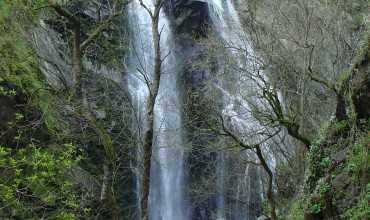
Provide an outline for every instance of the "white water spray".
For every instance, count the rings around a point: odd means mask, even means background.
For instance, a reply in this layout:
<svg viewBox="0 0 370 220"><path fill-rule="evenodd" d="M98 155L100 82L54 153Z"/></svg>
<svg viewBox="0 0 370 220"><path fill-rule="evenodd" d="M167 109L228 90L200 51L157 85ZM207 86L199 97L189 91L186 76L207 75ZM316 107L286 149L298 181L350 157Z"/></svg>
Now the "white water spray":
<svg viewBox="0 0 370 220"><path fill-rule="evenodd" d="M161 46L162 58L167 57L162 66L160 86L154 110L154 146L153 150L150 181L149 216L150 220L186 220L184 192L183 174L184 146L181 111L182 104L181 93L181 88L178 84L179 67L180 65L173 50L174 42L167 16L161 11L159 26L161 30ZM129 11L130 25L132 27L133 37L132 49L128 67L130 71L130 75L128 81L130 93L135 104L137 115L140 120L138 124L143 128L145 120L146 100L149 95L145 77L151 80L153 76L154 57L151 24L151 20L146 10L140 5L138 1L130 3ZM154 10L153 2L150 0L143 0L143 2L149 9ZM140 175L138 175L137 184L138 196L140 192ZM138 149L138 159L140 162L142 152Z"/></svg>

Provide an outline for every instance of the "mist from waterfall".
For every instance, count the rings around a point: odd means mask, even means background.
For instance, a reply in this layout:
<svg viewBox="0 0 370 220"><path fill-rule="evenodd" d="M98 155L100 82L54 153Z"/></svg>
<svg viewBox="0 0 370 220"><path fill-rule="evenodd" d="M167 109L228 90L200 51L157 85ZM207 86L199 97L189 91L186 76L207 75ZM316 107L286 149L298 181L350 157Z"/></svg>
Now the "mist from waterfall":
<svg viewBox="0 0 370 220"><path fill-rule="evenodd" d="M181 108L182 110L182 85L179 85L178 80L181 64L177 58L174 50L174 41L167 16L162 11L160 15L159 29L161 29L161 52L162 58L166 58L162 66L160 86L154 110L154 143L152 159L150 183L149 208L149 218L152 220L186 220L186 215L184 185L184 135ZM128 60L128 68L130 71L128 78L129 91L132 97L136 114L138 129L138 137L140 143L142 136L140 131L144 130L145 121L146 100L149 94L145 79L145 77L149 77L149 82L153 78L154 54L151 25L151 20L148 14L138 1L130 2L129 11L129 20L132 33L132 44L130 56ZM137 199L139 202L140 188L140 166L137 166ZM143 0L143 2L149 9L153 10L154 6L152 0ZM137 152L138 165L142 159L142 152L139 145Z"/></svg>
<svg viewBox="0 0 370 220"><path fill-rule="evenodd" d="M237 155L230 155L226 152L220 152L217 164L217 182L218 186L217 207L217 220L227 219L240 220L255 220L258 216L262 192L260 182L260 169L255 166L243 164L242 160L247 159L252 161L256 160L256 156L245 151ZM213 86L222 94L223 104L222 115L230 120L229 125L232 129L238 133L243 134L242 140L248 143L253 143L256 138L254 134L256 130L260 129L260 125L254 118L251 113L251 109L248 104L248 101L243 98L243 92L249 89L252 93L256 88L254 82L245 78L236 71L228 71L226 77L224 71L221 75L217 74L217 80ZM216 33L221 39L227 51L234 61L233 65L239 66L242 69L246 69L253 71L256 67L254 63L248 61L248 53L253 54L250 43L246 34L243 30L238 14L233 4L230 0L209 0L209 6L210 16ZM227 181L227 176L232 176L233 171L241 174L232 180L237 189L225 189L225 185L231 185ZM221 58L218 63L221 68L225 67L224 58ZM232 170L232 167L236 167L240 170ZM249 137L247 133L254 133ZM238 48L242 49L242 54ZM229 203L224 201L234 201ZM231 199L226 197L232 197Z"/></svg>

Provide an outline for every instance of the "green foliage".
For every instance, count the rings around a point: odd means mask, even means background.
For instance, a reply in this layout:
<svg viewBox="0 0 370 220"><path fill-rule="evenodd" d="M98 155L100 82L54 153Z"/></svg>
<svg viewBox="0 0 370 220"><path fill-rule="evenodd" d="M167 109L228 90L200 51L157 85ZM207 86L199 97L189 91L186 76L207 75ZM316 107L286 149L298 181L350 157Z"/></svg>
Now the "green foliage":
<svg viewBox="0 0 370 220"><path fill-rule="evenodd" d="M353 145L351 153L348 158L347 163L345 170L352 176L355 181L359 181L363 176L370 172L369 169L370 157L369 153L370 143L370 134L366 134L363 136Z"/></svg>
<svg viewBox="0 0 370 220"><path fill-rule="evenodd" d="M320 183L318 186L318 190L317 190L320 195L323 195L329 192L331 188L331 186L327 183Z"/></svg>
<svg viewBox="0 0 370 220"><path fill-rule="evenodd" d="M320 179L317 183L314 192L312 192L313 197L306 201L307 212L316 214L321 212L326 207L326 203L325 199L328 194L331 190L331 185L326 182L322 179Z"/></svg>
<svg viewBox="0 0 370 220"><path fill-rule="evenodd" d="M33 47L32 30L39 20L38 15L39 11L49 12L49 8L45 8L46 0L0 0L0 86L0 96L16 96L18 91L22 94L21 100L22 104L11 109L13 116L4 128L13 130L9 134L9 140L3 141L0 134L0 219L60 219L67 220L78 219L82 216L87 217L97 213L90 205L94 205L98 198L97 194L92 195L92 201L81 202L81 191L87 188L77 189L74 183L76 177L72 178L70 174L80 159L74 147L69 144L61 146L56 143L74 140L75 143L100 141L91 137L83 136L88 139L78 140L80 133L69 133L70 131L63 122L63 118L58 107L65 107L66 103L71 104L64 93L54 90L48 84L40 70L38 57ZM97 41L104 41L103 49L112 48L123 50L116 45L121 44L119 36L113 34L114 31L106 30L110 37L101 36ZM110 147L109 157L113 158L112 139L102 126L91 129L97 130L100 140L105 147ZM116 52L112 51L106 62L112 62L112 66L118 65L119 59L113 61L112 57ZM97 52L95 60L101 59L101 51ZM69 1L62 0L58 2L66 5ZM14 98L10 100L17 104L18 100ZM83 24L82 28L88 25Z"/></svg>
<svg viewBox="0 0 370 220"><path fill-rule="evenodd" d="M345 172L352 178L351 184L362 187L367 184L368 180L369 166L370 159L368 150L370 147L370 135L367 130L363 131L351 129L351 135L347 132L351 126L349 121L335 122L337 123L330 122L322 131L318 140L312 145L307 157L308 167L308 175L306 176L305 189L305 194L308 198L305 199L306 203L306 211L317 214L326 208L326 198L334 193L340 193L338 192L331 192L332 187L324 176L329 178L339 174ZM352 220L362 219L369 214L368 203L368 198L366 193L362 193L357 199L357 204L346 211L344 209L344 219L354 219ZM332 162L329 155L330 155L336 151L337 145L342 145L350 150L350 153L344 162L337 165L329 172L328 168L332 166ZM368 188L366 192L368 193Z"/></svg>
<svg viewBox="0 0 370 220"><path fill-rule="evenodd" d="M13 89L9 89L5 88L2 86L0 86L0 96L14 96L16 95L16 91Z"/></svg>
<svg viewBox="0 0 370 220"><path fill-rule="evenodd" d="M33 1L27 0L1 0L0 3L0 24L8 23L14 21L16 23L20 21L22 21L24 26L25 25L29 25L30 24L37 19L39 13L38 9L43 7L47 5L48 0L31 0ZM15 28L19 28L19 24L18 27L14 26L12 27ZM9 31L13 31L10 28ZM12 21L9 21L10 18Z"/></svg>
<svg viewBox="0 0 370 220"><path fill-rule="evenodd" d="M340 88L344 82L345 83L348 80L351 75L351 73L348 69L346 70L339 74L339 75L336 81L336 88Z"/></svg>
<svg viewBox="0 0 370 220"><path fill-rule="evenodd" d="M17 0L15 1L2 1L0 9L0 37L0 82L6 82L15 85L21 89L31 98L31 102L42 111L44 116L43 118L45 123L50 130L55 130L60 123L57 119L57 112L54 108L55 104L55 98L50 91L41 74L37 58L31 44L31 40L27 34L27 30L33 26L32 21L35 15L32 9L39 6L43 5L45 1L23 1ZM15 91L0 87L0 95L15 95Z"/></svg>
<svg viewBox="0 0 370 220"><path fill-rule="evenodd" d="M330 141L336 137L334 136L336 136L343 133L344 131L350 127L350 122L347 120L338 121L334 120L335 121L331 120L326 122L321 126L321 128L317 138L315 142L319 145L325 144L325 142L332 142Z"/></svg>
<svg viewBox="0 0 370 220"><path fill-rule="evenodd" d="M300 199L295 199L290 205L290 209L288 214L286 215L288 220L303 220L304 218L304 201ZM283 217L282 219L284 219Z"/></svg>
<svg viewBox="0 0 370 220"><path fill-rule="evenodd" d="M310 150L307 156L308 170L306 177L304 188L305 193L309 197L304 199L305 203L306 211L316 214L321 212L326 206L325 199L327 195L331 190L331 185L326 181L324 177L328 169L332 163L328 153L328 149L323 149L323 145L326 141L325 139L331 136L341 130L345 127L347 127L347 123L334 123L325 128L323 133L319 139L320 142L316 141L312 146L311 144Z"/></svg>
<svg viewBox="0 0 370 220"><path fill-rule="evenodd" d="M79 210L79 198L76 190L67 173L79 162L80 158L72 144L65 144L57 151L53 152L45 148L31 144L23 149L16 149L0 146L0 219L43 219L47 218L52 219L77 219L77 215Z"/></svg>
<svg viewBox="0 0 370 220"><path fill-rule="evenodd" d="M366 189L361 194L358 199L357 204L353 207L347 210L346 211L343 215L343 219L354 220L360 220L367 219L370 215L370 208L369 204L370 198L370 183L368 183Z"/></svg>
<svg viewBox="0 0 370 220"><path fill-rule="evenodd" d="M356 14L358 15L354 15L353 21L354 19L354 24L356 27L360 26L364 24L365 16L361 14Z"/></svg>
<svg viewBox="0 0 370 220"><path fill-rule="evenodd" d="M308 209L308 210L310 213L314 213L316 214L321 212L323 207L322 208L322 204L320 203L313 203L315 204L311 204Z"/></svg>
<svg viewBox="0 0 370 220"><path fill-rule="evenodd" d="M324 151L320 146L320 145L316 143L311 146L311 147L309 152L307 156L308 160L308 175L306 176L305 187L306 192L313 192L316 186L318 180L322 177L323 177L325 169L329 166L331 162Z"/></svg>

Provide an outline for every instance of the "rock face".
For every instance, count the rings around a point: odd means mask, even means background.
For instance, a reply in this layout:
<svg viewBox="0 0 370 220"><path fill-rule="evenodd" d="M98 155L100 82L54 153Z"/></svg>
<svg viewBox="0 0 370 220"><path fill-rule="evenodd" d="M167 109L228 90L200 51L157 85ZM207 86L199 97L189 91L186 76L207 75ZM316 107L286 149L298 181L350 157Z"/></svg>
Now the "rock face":
<svg viewBox="0 0 370 220"><path fill-rule="evenodd" d="M206 33L206 29L210 21L207 1L203 0L175 0L171 2L171 7L173 10L173 14L175 18L176 28L176 32L182 34L192 34L196 36L204 36Z"/></svg>
<svg viewBox="0 0 370 220"><path fill-rule="evenodd" d="M72 70L71 63L68 57L69 53L62 37L63 32L58 32L54 30L48 25L44 21L40 21L42 27L33 29L33 43L36 50L38 54L40 61L40 67L46 79L50 85L54 88L61 89L65 89L73 85L75 83L72 81L71 70Z"/></svg>
<svg viewBox="0 0 370 220"><path fill-rule="evenodd" d="M356 88L352 98L354 103L355 110L358 118L363 120L367 120L370 115L370 75L370 51L369 53L370 47L370 39L364 43L364 50L368 51L363 57L361 62L358 63L356 67L357 67L355 71L358 72L354 76L352 80L352 87Z"/></svg>
<svg viewBox="0 0 370 220"><path fill-rule="evenodd" d="M210 77L208 70L204 68L194 68L194 64L199 63L204 57L206 48L196 40L207 38L207 30L210 24L210 20L207 2L202 0L176 0L171 2L171 12L174 18L173 23L175 32L176 44L176 51L180 58L184 63L183 75L182 79L185 90L185 118L187 126L187 138L191 144L188 155L187 163L188 177L188 187L189 202L191 205L191 212L190 219L199 220L215 219L217 211L217 195L215 194L216 184L210 184L210 181L214 183L217 166L217 161L218 157L216 152L210 152L208 148L209 143L216 138L208 133L200 134L197 132L205 126L204 122L201 115L206 115L201 105L206 82Z"/></svg>

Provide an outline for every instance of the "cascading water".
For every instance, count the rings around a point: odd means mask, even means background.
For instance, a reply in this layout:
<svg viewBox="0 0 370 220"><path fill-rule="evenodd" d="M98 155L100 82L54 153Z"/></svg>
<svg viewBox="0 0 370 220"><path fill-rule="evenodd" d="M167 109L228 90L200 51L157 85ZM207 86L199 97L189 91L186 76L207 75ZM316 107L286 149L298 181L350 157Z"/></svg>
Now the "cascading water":
<svg viewBox="0 0 370 220"><path fill-rule="evenodd" d="M184 136L181 107L182 103L181 95L182 87L177 83L180 72L180 64L174 52L174 41L167 16L162 12L160 16L160 22L159 29L163 27L161 45L162 57L166 56L161 77L160 88L155 107L153 151L150 182L149 215L150 220L187 220L189 215L185 197L184 166ZM128 14L132 35L132 43L131 52L127 64L129 71L127 82L136 113L138 139L140 143L145 122L146 99L149 95L145 77L152 79L154 56L151 27L151 20L147 12L137 0L130 3ZM242 220L255 220L258 214L254 209L260 202L261 189L259 180L259 170L252 166L244 166L234 182L235 188L231 195L236 202L230 203L229 194L225 180L229 174L233 172L228 169L229 160L234 156L222 151L218 156L217 165L217 195L216 200L217 210L215 218L219 220L225 219ZM236 10L230 1L210 0L209 4L210 14L215 30L224 41L231 45L250 49L249 43L244 41L244 35ZM233 91L229 93L230 87L224 79L214 86L219 89L223 96L223 112L224 116L239 115L238 117L232 117L231 124L234 129L240 132L256 128L256 123L250 120L251 115L245 114L241 115L241 108L249 108L247 103L237 92L243 87L252 85L250 81L243 79L243 84L235 83ZM247 59L240 58L231 48L230 50L237 64L244 67L248 65L244 63ZM137 198L139 202L140 186L140 166L137 166ZM148 8L153 10L153 0L142 0ZM139 146L137 152L137 160L140 165L142 153ZM243 157L252 158L246 153ZM137 217L140 218L140 212Z"/></svg>
<svg viewBox="0 0 370 220"><path fill-rule="evenodd" d="M235 167L245 167L244 172L241 169L241 175L234 179L236 189L233 193L221 191L217 199L217 219L253 220L257 218L259 213L261 197L260 177L259 169L254 166L247 166L233 162ZM236 71L229 71L227 76L222 75L215 77L218 79L214 86L223 95L223 108L222 112L223 116L230 119L229 126L238 133L243 134L242 140L248 143L252 143L256 140L255 135L248 136L247 134L251 132L254 134L260 127L251 114L251 110L247 101L243 99L243 93L248 87L252 92L256 87L252 81L245 78ZM239 48L247 52L252 53L250 44L247 40L248 38L244 32L241 25L238 14L230 0L209 0L209 6L210 16L216 32L222 40L228 52L234 60L234 64L242 69L249 69L253 72L254 64L249 62L246 54L240 53ZM221 152L219 157L222 159L218 161L217 174L224 174L218 176L218 189L224 190L225 180L225 172L230 172L230 167L225 167L225 152ZM240 159L256 160L254 156L244 152L236 157ZM226 197L234 197L234 205L228 206L225 203ZM219 62L219 66L226 65L221 58ZM243 200L246 204L238 202ZM232 80L232 85L228 84Z"/></svg>
<svg viewBox="0 0 370 220"><path fill-rule="evenodd" d="M182 220L186 219L186 214L184 190L184 174L183 170L184 162L184 136L181 113L181 85L178 85L178 76L180 72L180 64L173 49L174 42L167 16L161 11L159 27L162 31L161 36L161 46L162 58L166 57L162 67L159 93L157 97L154 112L154 146L153 150L150 181L149 216L150 220ZM129 19L133 37L131 55L128 61L128 68L130 72L128 79L129 90L136 108L139 130L143 130L145 120L144 116L148 94L148 89L146 84L145 77L148 77L149 81L153 76L154 55L151 27L151 19L147 11L137 1L130 3L129 12ZM149 9L153 10L154 6L152 0L143 0L143 2ZM137 175L137 192L139 201L140 187L140 175ZM141 159L141 152L138 148L138 158L139 164Z"/></svg>

